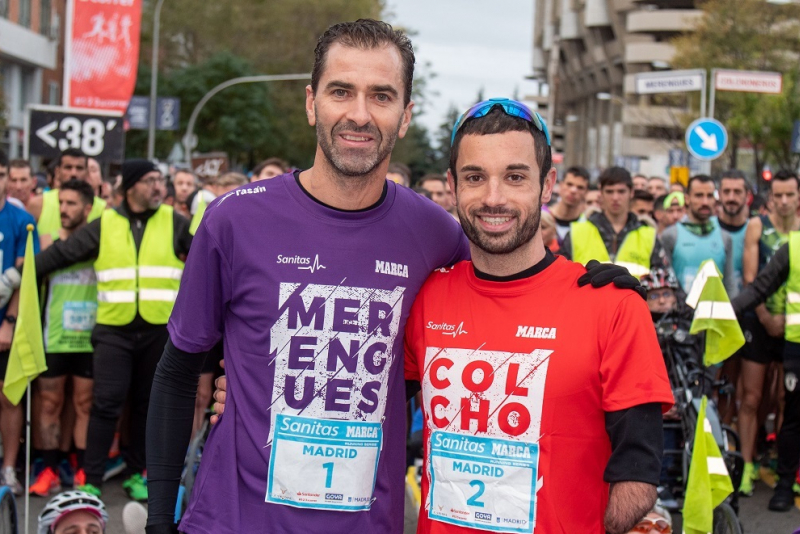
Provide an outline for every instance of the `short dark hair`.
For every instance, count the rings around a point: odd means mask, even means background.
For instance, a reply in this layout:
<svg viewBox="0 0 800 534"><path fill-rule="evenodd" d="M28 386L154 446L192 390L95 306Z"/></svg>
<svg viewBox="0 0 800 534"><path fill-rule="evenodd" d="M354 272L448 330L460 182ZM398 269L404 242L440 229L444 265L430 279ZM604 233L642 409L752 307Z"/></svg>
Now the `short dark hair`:
<svg viewBox="0 0 800 534"><path fill-rule="evenodd" d="M405 33L399 30L395 30L388 23L372 19L359 19L354 22L345 22L336 24L330 27L320 36L315 49L315 58L312 71L311 84L312 90L316 94L321 76L325 67L325 62L328 50L332 44L339 43L348 47L367 50L376 48L389 44L396 46L402 58L403 68L404 93L403 97L405 107L410 101L411 97L415 58L412 43Z"/></svg>
<svg viewBox="0 0 800 534"><path fill-rule="evenodd" d="M664 194L657 197L654 201L654 211L666 211L664 204L665 201L669 195L670 194Z"/></svg>
<svg viewBox="0 0 800 534"><path fill-rule="evenodd" d="M8 167L9 161L6 152L1 149L0 150L0 167Z"/></svg>
<svg viewBox="0 0 800 534"><path fill-rule="evenodd" d="M775 181L783 181L794 180L798 183L798 187L800 190L800 179L795 171L787 169L781 169L774 174L772 180L768 183L770 183L770 190L771 188L771 184Z"/></svg>
<svg viewBox="0 0 800 534"><path fill-rule="evenodd" d="M747 181L746 175L743 171L736 169L729 169L722 171L719 175L719 180L726 179L739 179Z"/></svg>
<svg viewBox="0 0 800 534"><path fill-rule="evenodd" d="M571 174L574 176L582 178L589 183L590 179L590 175L589 171L585 168L580 166L572 166L567 169L564 173L565 178L567 174Z"/></svg>
<svg viewBox="0 0 800 534"><path fill-rule="evenodd" d="M271 157L261 162L253 168L252 173L253 176L258 176L265 167L269 166L275 166L280 168L284 173L288 171L289 167L287 162L277 157Z"/></svg>
<svg viewBox="0 0 800 534"><path fill-rule="evenodd" d="M648 202L654 202L654 196L648 192L644 190L634 190L633 200L640 200Z"/></svg>
<svg viewBox="0 0 800 534"><path fill-rule="evenodd" d="M69 190L77 192L82 200L86 204L93 205L94 199L94 192L91 185L85 181L72 178L61 184L60 191Z"/></svg>
<svg viewBox="0 0 800 534"><path fill-rule="evenodd" d="M32 167L29 161L24 159L14 159L9 162L7 166L10 168L20 169L21 168L26 168L32 171Z"/></svg>
<svg viewBox="0 0 800 534"><path fill-rule="evenodd" d="M406 164L399 162L392 162L389 166L387 172L390 173L402 174L405 178L407 183L411 183L411 172L410 168Z"/></svg>
<svg viewBox="0 0 800 534"><path fill-rule="evenodd" d="M716 183L711 176L703 174L699 174L691 177L688 182L688 185L686 189L687 193L691 191L692 185L694 182L707 183L711 183L716 187Z"/></svg>
<svg viewBox="0 0 800 534"><path fill-rule="evenodd" d="M495 107L487 114L481 117L468 119L463 124L456 134L451 147L449 167L455 182L457 183L457 171L456 166L461 140L466 135L485 135L498 134L513 131L529 132L533 135L537 163L540 169L540 186L542 186L546 177L552 166L551 148L544 133L531 123L521 118L508 115L500 107Z"/></svg>
<svg viewBox="0 0 800 534"><path fill-rule="evenodd" d="M59 155L56 162L56 166L59 167L62 163L64 157L83 158L85 163L88 165L88 158L81 150L73 148L69 148L62 151Z"/></svg>
<svg viewBox="0 0 800 534"><path fill-rule="evenodd" d="M447 178L440 174L430 173L423 176L417 183L420 188L426 182L431 181L435 181L440 182L445 185L447 184Z"/></svg>
<svg viewBox="0 0 800 534"><path fill-rule="evenodd" d="M614 166L606 169L599 175L599 186L601 190L607 186L622 185L626 186L630 189L633 189L633 184L631 175L629 171L622 167Z"/></svg>

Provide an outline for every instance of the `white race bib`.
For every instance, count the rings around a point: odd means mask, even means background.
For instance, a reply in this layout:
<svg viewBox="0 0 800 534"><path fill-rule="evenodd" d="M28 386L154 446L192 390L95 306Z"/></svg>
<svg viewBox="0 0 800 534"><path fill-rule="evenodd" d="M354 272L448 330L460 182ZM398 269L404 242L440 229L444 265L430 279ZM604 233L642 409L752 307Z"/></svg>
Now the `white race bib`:
<svg viewBox="0 0 800 534"><path fill-rule="evenodd" d="M535 524L535 501L539 448L537 443L478 437L435 430L431 436L429 461L431 474L428 514L431 519L450 524L489 531L523 533L531 533Z"/></svg>
<svg viewBox="0 0 800 534"><path fill-rule="evenodd" d="M367 510L371 507L379 456L382 445L382 429L380 423L329 420L278 414L276 418L269 467L266 502L305 508L351 511Z"/></svg>
<svg viewBox="0 0 800 534"><path fill-rule="evenodd" d="M97 302L71 301L64 302L62 313L62 325L65 330L74 331L90 331L96 324Z"/></svg>

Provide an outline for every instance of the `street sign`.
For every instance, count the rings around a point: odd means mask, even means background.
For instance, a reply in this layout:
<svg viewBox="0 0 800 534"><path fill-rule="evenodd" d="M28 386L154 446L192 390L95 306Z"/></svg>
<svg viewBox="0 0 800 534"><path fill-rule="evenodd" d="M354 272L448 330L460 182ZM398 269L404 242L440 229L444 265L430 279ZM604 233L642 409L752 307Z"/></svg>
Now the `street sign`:
<svg viewBox="0 0 800 534"><path fill-rule="evenodd" d="M635 86L637 94L672 93L679 92L702 91L705 81L706 71L701 69L693 69L691 70L675 70L660 72L642 73L635 75Z"/></svg>
<svg viewBox="0 0 800 534"><path fill-rule="evenodd" d="M800 120L795 120L794 124L791 141L791 152L796 154L800 152Z"/></svg>
<svg viewBox="0 0 800 534"><path fill-rule="evenodd" d="M27 154L51 158L57 157L61 151L71 148L79 149L88 156L103 161L121 162L124 156L124 142L123 119L119 113L106 113L95 110L88 111L52 106L29 106L29 116L26 140L27 144Z"/></svg>
<svg viewBox="0 0 800 534"><path fill-rule="evenodd" d="M688 153L681 149L670 149L668 153L669 155L669 167L683 167L688 166Z"/></svg>
<svg viewBox="0 0 800 534"><path fill-rule="evenodd" d="M780 94L782 91L782 75L778 72L756 71L726 70L714 70L714 86L716 90L724 91L747 92L773 94Z"/></svg>
<svg viewBox="0 0 800 534"><path fill-rule="evenodd" d="M192 168L194 172L204 183L210 179L215 178L227 172L229 166L227 154L222 152L213 152L205 154L196 154L191 158Z"/></svg>
<svg viewBox="0 0 800 534"><path fill-rule="evenodd" d="M725 127L718 120L707 118L696 119L687 129L685 136L686 144L689 151L695 158L705 161L710 161L719 157L727 147L728 137Z"/></svg>
<svg viewBox="0 0 800 534"><path fill-rule="evenodd" d="M179 126L180 110L180 99L172 97L158 97L156 103L156 130L177 130ZM150 98L143 96L133 96L128 107L125 117L128 122L130 129L145 130L149 129L150 103Z"/></svg>

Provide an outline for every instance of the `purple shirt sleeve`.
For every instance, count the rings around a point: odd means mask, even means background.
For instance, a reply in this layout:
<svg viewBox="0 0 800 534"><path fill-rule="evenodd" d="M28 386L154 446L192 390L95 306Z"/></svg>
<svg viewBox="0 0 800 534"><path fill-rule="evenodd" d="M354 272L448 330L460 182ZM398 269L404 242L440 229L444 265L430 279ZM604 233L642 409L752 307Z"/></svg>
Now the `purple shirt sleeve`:
<svg viewBox="0 0 800 534"><path fill-rule="evenodd" d="M208 225L208 220L204 220L193 240L182 278L179 293L168 325L168 329L173 343L178 349L192 353L207 352L222 338L224 311L231 298L231 267L226 255L219 245Z"/></svg>

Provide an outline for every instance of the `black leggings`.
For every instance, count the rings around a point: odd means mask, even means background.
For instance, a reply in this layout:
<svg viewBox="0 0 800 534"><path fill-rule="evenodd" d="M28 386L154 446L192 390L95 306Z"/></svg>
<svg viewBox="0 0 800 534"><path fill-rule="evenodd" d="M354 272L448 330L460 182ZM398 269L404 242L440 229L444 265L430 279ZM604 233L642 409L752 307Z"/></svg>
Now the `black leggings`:
<svg viewBox="0 0 800 534"><path fill-rule="evenodd" d="M116 327L97 325L93 332L92 341L94 348L94 382L93 399L87 435L87 449L85 455L85 469L88 483L97 486L101 486L110 448L113 441L117 423L127 399L131 398L130 423L130 443L125 456L128 474L141 473L145 468L145 434L150 392L156 367L164 349L168 336L166 326L151 325L134 329L127 327Z"/></svg>
<svg viewBox="0 0 800 534"><path fill-rule="evenodd" d="M785 396L783 421L780 430L777 443L778 447L778 459L777 472L782 482L789 486L793 485L800 460L800 344L786 341L784 351L784 380Z"/></svg>

